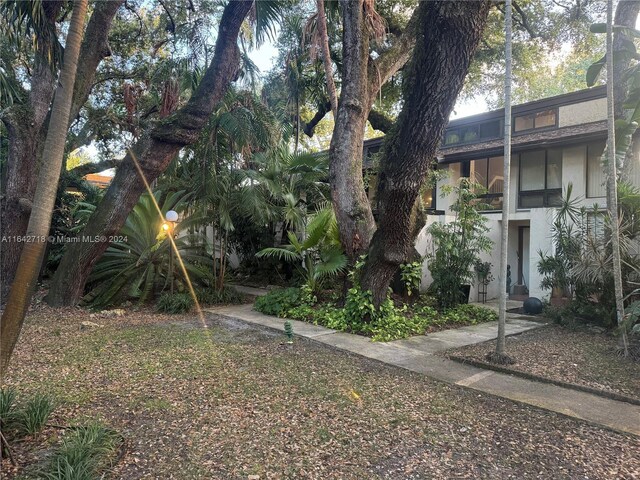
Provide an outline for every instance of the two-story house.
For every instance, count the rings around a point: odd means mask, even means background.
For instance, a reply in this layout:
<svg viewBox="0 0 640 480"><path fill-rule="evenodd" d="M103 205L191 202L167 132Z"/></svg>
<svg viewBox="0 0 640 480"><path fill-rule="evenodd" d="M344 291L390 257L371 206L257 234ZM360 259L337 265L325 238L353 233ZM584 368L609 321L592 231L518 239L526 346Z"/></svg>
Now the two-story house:
<svg viewBox="0 0 640 480"><path fill-rule="evenodd" d="M564 190L571 181L573 185L573 197L578 198L581 205L590 206L596 204L606 209L605 176L600 160L605 146L607 132L606 115L606 92L603 86L513 106L512 111L512 150L508 263L511 269L511 294L547 298L551 292L540 290L541 277L537 270L539 251L553 253L550 228ZM435 189L422 197L431 210L427 223L452 221L453 217L449 207L454 199L440 196L439 192L444 183L455 182L461 177L471 177L486 188L484 202L491 207L484 211L489 229L489 235L494 244L493 250L482 260L491 262L496 279L489 285L487 299L499 296L497 274L500 255L501 213L503 198L503 136L504 110L500 109L477 115L452 120L446 130L437 158L438 169L447 173ZM625 176L640 187L640 152L635 147L632 161L625 164ZM416 248L423 255L431 246L426 226L417 239ZM365 141L365 160L381 148L382 138ZM427 287L431 280L426 264L423 268L423 288ZM477 287L472 285L471 302L477 299Z"/></svg>

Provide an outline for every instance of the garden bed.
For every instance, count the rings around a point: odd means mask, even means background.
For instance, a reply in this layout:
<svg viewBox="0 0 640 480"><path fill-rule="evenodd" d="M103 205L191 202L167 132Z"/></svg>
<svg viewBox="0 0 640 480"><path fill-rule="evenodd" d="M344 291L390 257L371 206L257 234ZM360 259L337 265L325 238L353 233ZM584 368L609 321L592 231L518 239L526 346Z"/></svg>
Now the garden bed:
<svg viewBox="0 0 640 480"><path fill-rule="evenodd" d="M516 374L520 372L550 379L556 381L577 385L630 397L640 400L640 363L620 357L617 352L618 342L617 338L605 333L599 333L584 329L571 329L555 325L550 325L544 328L526 332L507 339L507 351L516 360L515 364L504 367ZM495 349L495 340L444 352L445 355L453 355L459 358L484 362L486 353Z"/></svg>
<svg viewBox="0 0 640 480"><path fill-rule="evenodd" d="M70 424L88 419L100 421L124 435L127 451L109 478L170 478L193 479L216 478L309 478L313 479L402 478L632 478L640 468L640 450L634 436L616 433L535 408L446 384L298 338L292 346L283 345L284 338L270 331L209 315L206 319L207 329L193 316L169 316L145 312L95 316L76 309L56 310L43 308L30 313L5 382L27 395L44 391L55 396L60 402L50 423ZM2 467L3 478L15 478L24 468L12 469L5 458ZM28 458L27 444L15 445L18 458ZM100 326L82 327L82 321L90 321Z"/></svg>
<svg viewBox="0 0 640 480"><path fill-rule="evenodd" d="M394 295L381 305L380 310L375 310L368 293L355 288L350 289L344 306L340 306L338 293L332 292L322 292L320 296L314 295L304 288L291 288L274 290L256 300L254 309L264 314L303 321L333 329L372 337L373 341L390 341L437 331L498 320L495 310L475 305L460 305L443 312L436 310L434 298L422 296L407 303L402 297Z"/></svg>

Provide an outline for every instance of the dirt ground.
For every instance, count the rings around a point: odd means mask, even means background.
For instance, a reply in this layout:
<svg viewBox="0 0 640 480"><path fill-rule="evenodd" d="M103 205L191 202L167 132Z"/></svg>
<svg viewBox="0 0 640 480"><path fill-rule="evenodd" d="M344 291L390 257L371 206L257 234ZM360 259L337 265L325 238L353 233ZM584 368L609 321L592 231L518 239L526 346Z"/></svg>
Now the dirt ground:
<svg viewBox="0 0 640 480"><path fill-rule="evenodd" d="M609 431L534 408L438 382L301 339L287 347L282 335L209 314L203 322L192 316L171 316L145 312L90 316L86 311L72 309L56 310L40 307L30 313L5 382L17 388L19 396L42 392L53 394L59 403L50 424L72 424L97 419L124 435L127 451L111 473L109 478L126 479L301 479L429 479L434 478L539 479L587 479L640 478L640 445L637 438ZM14 478L41 460L49 431L39 439L31 439L13 446L21 468L13 469L5 459L1 468L6 478ZM81 327L83 320L98 325Z"/></svg>
<svg viewBox="0 0 640 480"><path fill-rule="evenodd" d="M571 329L555 325L550 325L507 338L507 348L509 355L516 360L516 364L509 366L510 370L521 371L557 380L613 392L640 399L640 363L620 356L617 351L618 341L616 337L605 333L599 333L584 329ZM446 355L452 354L477 360L485 360L485 354L495 348L495 342L487 342L454 350L446 351Z"/></svg>

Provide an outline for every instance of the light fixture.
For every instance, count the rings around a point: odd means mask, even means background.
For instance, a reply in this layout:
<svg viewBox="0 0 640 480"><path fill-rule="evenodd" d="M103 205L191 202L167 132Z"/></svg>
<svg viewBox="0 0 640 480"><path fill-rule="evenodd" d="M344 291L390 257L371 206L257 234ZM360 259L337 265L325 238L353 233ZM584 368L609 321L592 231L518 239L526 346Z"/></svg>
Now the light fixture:
<svg viewBox="0 0 640 480"><path fill-rule="evenodd" d="M174 223L178 221L179 216L177 212L173 210L168 210L165 215L165 219L169 222L173 222Z"/></svg>

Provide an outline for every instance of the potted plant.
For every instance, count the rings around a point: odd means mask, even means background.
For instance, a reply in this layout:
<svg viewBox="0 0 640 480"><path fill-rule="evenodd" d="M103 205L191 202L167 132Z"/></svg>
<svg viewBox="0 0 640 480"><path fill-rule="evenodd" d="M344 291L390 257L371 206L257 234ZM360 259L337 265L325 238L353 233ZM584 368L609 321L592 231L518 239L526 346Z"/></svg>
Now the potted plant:
<svg viewBox="0 0 640 480"><path fill-rule="evenodd" d="M433 251L427 254L428 267L433 278L433 282L429 289L438 298L440 309L447 309L461 303L468 303L469 298L470 284L474 278L474 266L480 261L479 254L490 251L493 242L486 236L488 229L486 225L486 219L479 211L483 206L477 202L477 192L481 191L482 187L466 178L461 178L457 185L451 189L446 189L443 193L454 193L456 199L451 208L456 214L454 220L448 223L434 223L428 228L433 244Z"/></svg>

